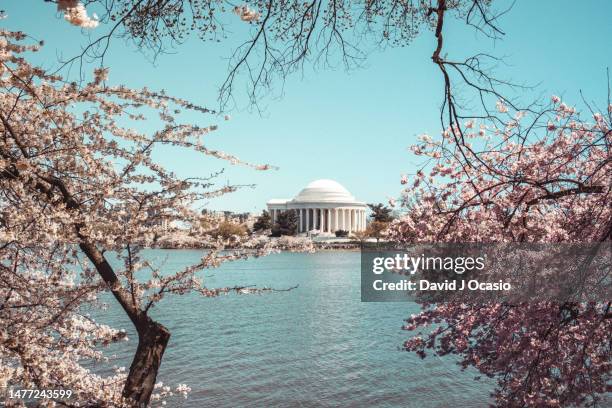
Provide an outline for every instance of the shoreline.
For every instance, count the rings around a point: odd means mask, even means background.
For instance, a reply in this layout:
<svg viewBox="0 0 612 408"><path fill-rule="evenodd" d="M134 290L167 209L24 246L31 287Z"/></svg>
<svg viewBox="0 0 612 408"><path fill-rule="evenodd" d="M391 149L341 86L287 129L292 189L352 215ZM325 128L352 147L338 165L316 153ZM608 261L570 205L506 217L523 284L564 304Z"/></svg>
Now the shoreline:
<svg viewBox="0 0 612 408"><path fill-rule="evenodd" d="M357 241L353 241L335 242L331 239L330 242L315 240L310 240L310 242L317 251L359 251L362 247L364 243ZM156 245L149 247L152 249L166 249L170 250L187 249L213 249L213 247L205 245L188 245L174 245L166 243L161 245ZM232 248L228 246L227 250L238 249L241 247ZM286 249L281 248L281 251L288 251ZM278 238L270 238L274 240Z"/></svg>

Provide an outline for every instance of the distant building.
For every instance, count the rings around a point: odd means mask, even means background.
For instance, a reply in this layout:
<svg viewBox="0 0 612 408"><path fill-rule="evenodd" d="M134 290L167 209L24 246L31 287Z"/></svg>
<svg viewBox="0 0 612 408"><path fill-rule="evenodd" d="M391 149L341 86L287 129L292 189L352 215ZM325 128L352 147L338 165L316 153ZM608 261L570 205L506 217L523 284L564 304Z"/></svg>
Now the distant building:
<svg viewBox="0 0 612 408"><path fill-rule="evenodd" d="M306 232L316 230L325 233L332 233L338 230L345 230L351 232L363 231L366 227L366 211L367 207L365 203L357 201L342 185L335 181L326 179L322 179L311 182L292 199L273 199L267 202L267 207L272 218L272 223L276 222L278 215L281 211L293 210L297 211L299 221L298 232Z"/></svg>
<svg viewBox="0 0 612 408"><path fill-rule="evenodd" d="M207 216L218 221L229 221L234 222L240 224L244 224L251 229L256 219L256 216L249 212L237 213L230 211L214 211L205 209L201 211L203 216Z"/></svg>

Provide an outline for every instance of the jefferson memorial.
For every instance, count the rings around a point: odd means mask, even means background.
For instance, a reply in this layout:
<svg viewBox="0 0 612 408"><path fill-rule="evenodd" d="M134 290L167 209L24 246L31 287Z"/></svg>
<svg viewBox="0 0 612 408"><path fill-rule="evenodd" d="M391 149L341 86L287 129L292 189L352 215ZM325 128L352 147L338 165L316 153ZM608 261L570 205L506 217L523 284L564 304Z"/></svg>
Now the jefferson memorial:
<svg viewBox="0 0 612 408"><path fill-rule="evenodd" d="M298 228L298 233L314 231L325 233L333 233L338 230L345 230L351 232L362 231L366 229L366 213L367 205L356 200L342 185L335 181L327 179L322 179L311 182L292 199L273 199L267 202L267 207L271 215L273 224L281 212L291 210L297 211L299 223Z"/></svg>

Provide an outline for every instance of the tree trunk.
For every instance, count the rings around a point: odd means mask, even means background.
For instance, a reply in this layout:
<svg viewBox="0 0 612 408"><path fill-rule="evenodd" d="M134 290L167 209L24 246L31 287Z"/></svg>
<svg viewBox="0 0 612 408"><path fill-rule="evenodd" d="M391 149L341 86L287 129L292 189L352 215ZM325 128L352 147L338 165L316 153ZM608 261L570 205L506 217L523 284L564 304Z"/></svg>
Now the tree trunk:
<svg viewBox="0 0 612 408"><path fill-rule="evenodd" d="M167 346L170 336L170 332L162 325L152 320L147 315L145 323L137 325L138 337L138 345L123 391L123 397L132 401L133 405L139 407L146 407L148 404L155 385L158 371L161 364L163 354Z"/></svg>
<svg viewBox="0 0 612 408"><path fill-rule="evenodd" d="M83 251L94 265L99 273L110 289L112 293L134 325L138 334L138 345L122 394L132 404L137 407L147 407L155 384L158 371L161 364L162 358L170 337L170 333L166 327L154 321L146 314L146 310L139 309L128 291L123 287L111 266L94 244L81 237L83 241L79 245Z"/></svg>

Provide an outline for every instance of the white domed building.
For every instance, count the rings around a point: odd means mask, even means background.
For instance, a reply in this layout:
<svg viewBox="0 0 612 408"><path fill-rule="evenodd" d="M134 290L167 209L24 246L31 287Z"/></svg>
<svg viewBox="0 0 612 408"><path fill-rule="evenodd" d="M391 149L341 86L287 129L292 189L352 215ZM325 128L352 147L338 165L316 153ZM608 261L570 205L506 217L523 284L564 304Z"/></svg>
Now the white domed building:
<svg viewBox="0 0 612 408"><path fill-rule="evenodd" d="M366 229L366 213L367 205L362 202L356 201L355 197L350 194L348 190L336 181L327 179L322 179L311 182L292 199L273 199L267 202L267 207L274 223L281 212L289 210L297 211L299 221L298 228L299 233L307 232L316 230L322 233L333 233L338 230L345 230L351 232L362 231Z"/></svg>

